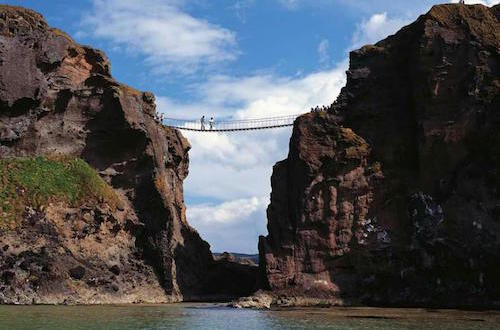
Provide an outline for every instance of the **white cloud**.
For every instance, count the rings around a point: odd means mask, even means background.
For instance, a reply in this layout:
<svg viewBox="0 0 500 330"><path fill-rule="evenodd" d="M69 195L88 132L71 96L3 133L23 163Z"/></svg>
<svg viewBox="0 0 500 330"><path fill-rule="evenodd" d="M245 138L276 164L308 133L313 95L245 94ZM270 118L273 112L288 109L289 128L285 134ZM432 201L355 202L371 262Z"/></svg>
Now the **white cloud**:
<svg viewBox="0 0 500 330"><path fill-rule="evenodd" d="M300 0L278 0L278 2L286 8L290 10L292 10L297 9L299 5L302 1Z"/></svg>
<svg viewBox="0 0 500 330"><path fill-rule="evenodd" d="M324 66L328 66L330 60L329 51L329 42L327 39L323 39L319 44L317 49L319 57L319 62Z"/></svg>
<svg viewBox="0 0 500 330"><path fill-rule="evenodd" d="M373 14L368 20L363 20L357 27L352 39L351 49L356 49L367 44L372 44L377 42L396 32L404 26L411 22L411 18L401 18L395 17L389 19L387 13Z"/></svg>
<svg viewBox="0 0 500 330"><path fill-rule="evenodd" d="M246 11L254 5L255 1L256 0L237 0L231 7L234 11L239 20L243 23L246 23Z"/></svg>
<svg viewBox="0 0 500 330"><path fill-rule="evenodd" d="M187 215L192 226L202 233L204 238L210 242L212 251L217 252L222 252L227 251L245 253L257 253L257 248L258 236L264 232L267 223L264 211L268 203L268 197L253 197L249 198L234 200L217 205L207 204L197 205L187 209Z"/></svg>
<svg viewBox="0 0 500 330"><path fill-rule="evenodd" d="M193 198L197 200L207 198L223 201L209 205L188 205L188 220L213 247L214 251L230 250L240 252L256 252L258 234L266 234L267 219L265 213L271 188L270 179L273 165L287 156L291 128L281 128L274 130L257 131L234 133L205 133L183 132L193 146L190 152L190 173L185 183L186 200ZM196 103L180 104L167 98L159 98L158 109L169 117L190 118L198 118L203 114L221 116L232 115L236 118L251 118L270 117L283 114L296 114L306 112L313 106L332 103L345 83L345 71L348 65L346 60L333 69L314 73L301 77L281 77L270 74L242 77L216 76L198 86L200 98ZM207 222L200 219L211 219L202 215L207 213L224 220L222 224L217 224L213 221ZM234 204L239 206L244 214L227 210L234 210ZM256 203L253 196L267 196ZM232 212L236 216L227 218ZM242 221L232 221L235 217Z"/></svg>
<svg viewBox="0 0 500 330"><path fill-rule="evenodd" d="M370 0L359 0L355 1L347 0L320 0L308 2L301 0L293 0L291 5L284 5L289 9L295 9L302 5L313 6L318 7L333 6L345 9L348 8L358 11L363 15L370 14L369 19L363 19L357 26L353 34L351 44L348 50L356 49L368 44L372 44L381 40L392 34L396 33L399 29L415 20L417 15L429 9L436 1L425 0L413 3L400 1L386 0L380 0L376 1ZM318 47L318 52L321 64L328 63L329 60L328 51L329 44L327 39L321 41ZM382 13L378 12L382 7L386 11ZM287 1L277 0L283 4Z"/></svg>
<svg viewBox="0 0 500 330"><path fill-rule="evenodd" d="M202 214L207 213L216 218L226 219L230 212L245 220L241 223L237 221L221 221L226 227L230 223L233 234L237 232L243 245L256 247L258 234L265 234L267 198L258 197L259 203L255 203L255 196L268 196L270 192L270 180L273 164L287 156L291 128L282 128L277 130L249 132L241 134L200 134L189 132L184 133L193 146L190 155L190 174L185 183L186 199L221 201L212 205L188 204L188 219L210 243L214 244L212 227L214 222L201 222ZM145 61L157 72L193 73L199 68L235 59L237 55L235 48L235 33L224 28L196 18L183 11L184 1L144 0L93 0L93 12L84 18L85 30L95 37L112 41L111 45L145 57ZM239 77L224 75L214 75L186 88L195 96L188 100L157 96L157 108L168 117L185 118L198 118L203 114L218 118L231 117L238 119L267 117L307 112L312 106L332 103L345 83L345 71L348 65L346 61L334 68L302 76L284 77L269 72ZM238 11L245 10L254 0L239 0L232 9ZM328 45L325 41L318 50L324 60L327 55ZM255 230L246 233L245 225L259 223ZM240 214L234 211L235 204L246 214ZM299 3L295 1L286 1L291 8Z"/></svg>
<svg viewBox="0 0 500 330"><path fill-rule="evenodd" d="M215 77L199 86L200 99L196 103L184 104L173 102L167 98L159 98L158 109L168 117L189 118L199 118L203 114L217 117L232 115L237 119L271 117L278 115L297 114L306 112L313 106L332 103L345 83L345 73L347 61L333 69L315 73L302 77L286 78L269 75L239 78L224 76ZM193 147L190 152L191 164L190 175L186 182L186 190L189 194L199 197L215 197L221 199L241 198L251 196L261 196L269 192L269 176L275 162L286 157L291 128L238 133L199 133L185 132Z"/></svg>
<svg viewBox="0 0 500 330"><path fill-rule="evenodd" d="M296 114L305 112L312 106L317 105L328 104L334 101L338 91L345 81L344 72L347 67L347 60L330 70L313 73L303 77L280 77L272 74L256 75L244 77L222 76L214 76L198 86L197 90L199 98L195 103L179 103L160 96L159 109L169 117L178 114L184 118L199 118L202 114L211 115L218 117L231 115L238 119L268 117L278 115Z"/></svg>
<svg viewBox="0 0 500 330"><path fill-rule="evenodd" d="M197 199L209 198L223 201L209 206L209 213L206 205L188 205L188 220L218 251L222 249L240 251L257 251L255 250L239 250L217 230L222 224L216 226L213 220L209 223L201 221L203 213L217 214L224 218L228 211L231 201L237 200L241 204L256 196L268 196L271 190L270 181L273 164L287 156L291 128L277 130L240 133L201 133L185 132L192 145L190 153L190 174L185 183L186 196ZM240 119L268 117L306 112L313 106L331 104L345 84L345 71L349 64L347 59L333 68L297 77L282 77L271 74L262 74L243 77L236 77L220 75L212 77L196 86L198 98L195 102L179 103L167 98L159 98L158 109L170 117L186 118L199 118L203 114L217 118L229 116ZM267 203L255 204L250 203L250 208L255 207L259 210L240 217L242 222L234 221L224 222L224 226L230 226L224 233L238 236L241 240L241 244L256 248L257 234L266 234L265 225L259 227L248 223L266 224L265 208ZM388 19L387 14L379 14L360 24L352 43L373 42L395 32L407 22L402 19ZM318 46L318 52L321 61L328 62L328 40L324 39ZM241 229L246 226L258 229L247 232Z"/></svg>
<svg viewBox="0 0 500 330"><path fill-rule="evenodd" d="M418 12L411 10L403 15L389 16L387 12L373 14L369 19L365 19L358 25L356 30L353 35L351 49L356 49L364 45L376 43L390 35L394 34L404 26L409 24L415 20ZM466 4L482 4L490 6L500 3L500 0L465 0ZM460 0L452 0L451 3L458 3Z"/></svg>
<svg viewBox="0 0 500 330"><path fill-rule="evenodd" d="M201 66L205 67L221 62L234 60L237 56L235 33L229 30L194 17L181 10L182 1L140 0L93 0L93 12L86 16L84 20L85 29L90 30L94 37L103 38L111 41L116 45L124 48L133 53L144 55L147 63L154 67L154 73L174 72L179 73L193 73Z"/></svg>
<svg viewBox="0 0 500 330"><path fill-rule="evenodd" d="M212 160L197 159L192 159L190 166L190 174L185 183L185 191L187 198L191 197L216 199L222 201L228 201L240 198L247 198L253 194L267 195L270 191L270 178L273 164L267 163L251 166L239 170L230 165L218 163ZM283 159L288 151L284 149L275 154L277 161ZM188 208L194 205L188 204Z"/></svg>
<svg viewBox="0 0 500 330"><path fill-rule="evenodd" d="M195 220L197 223L212 224L225 224L237 222L255 212L261 207L267 205L269 199L265 197L261 198L253 197L246 199L239 199L226 202L216 206L209 204L202 204L192 208L188 212L191 219Z"/></svg>

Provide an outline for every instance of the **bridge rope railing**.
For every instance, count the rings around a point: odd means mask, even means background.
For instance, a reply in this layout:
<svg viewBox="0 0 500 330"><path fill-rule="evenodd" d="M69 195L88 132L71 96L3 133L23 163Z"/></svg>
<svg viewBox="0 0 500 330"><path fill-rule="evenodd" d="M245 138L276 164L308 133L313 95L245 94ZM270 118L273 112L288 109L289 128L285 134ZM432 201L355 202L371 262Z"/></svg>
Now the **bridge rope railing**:
<svg viewBox="0 0 500 330"><path fill-rule="evenodd" d="M249 119L229 120L214 121L214 123L210 126L210 121L206 119L203 125L200 119L196 120L192 119L188 120L184 119L168 118L163 118L163 124L168 127L184 130L203 132L212 132L235 131L252 130L269 129L283 127L292 126L296 118L302 114L297 114L295 115L277 116L273 117Z"/></svg>

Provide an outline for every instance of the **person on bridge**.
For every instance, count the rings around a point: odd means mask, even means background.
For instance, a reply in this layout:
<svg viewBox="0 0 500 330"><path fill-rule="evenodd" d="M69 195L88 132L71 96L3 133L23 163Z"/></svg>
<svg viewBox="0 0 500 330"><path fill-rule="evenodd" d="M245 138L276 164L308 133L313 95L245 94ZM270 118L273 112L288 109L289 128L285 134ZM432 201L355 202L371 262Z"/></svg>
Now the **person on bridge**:
<svg viewBox="0 0 500 330"><path fill-rule="evenodd" d="M200 120L201 126L201 130L204 131L205 129L205 115L203 115Z"/></svg>
<svg viewBox="0 0 500 330"><path fill-rule="evenodd" d="M213 130L214 124L214 117L211 117L209 121L209 126L210 130Z"/></svg>

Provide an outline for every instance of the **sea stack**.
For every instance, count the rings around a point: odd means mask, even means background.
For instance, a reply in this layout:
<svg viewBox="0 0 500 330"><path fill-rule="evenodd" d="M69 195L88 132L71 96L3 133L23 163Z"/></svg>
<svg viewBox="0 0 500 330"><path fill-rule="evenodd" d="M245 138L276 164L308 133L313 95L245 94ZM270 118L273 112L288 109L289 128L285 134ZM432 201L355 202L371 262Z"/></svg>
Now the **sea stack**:
<svg viewBox="0 0 500 330"><path fill-rule="evenodd" d="M273 170L271 203L268 209L268 236L259 238L261 283L284 301L313 301L319 299L336 304L356 304L406 306L496 306L500 300L500 112L500 6L466 5L437 5L412 24L384 40L351 52L347 84L334 104L325 112L302 115L295 123L288 158L275 166Z"/></svg>

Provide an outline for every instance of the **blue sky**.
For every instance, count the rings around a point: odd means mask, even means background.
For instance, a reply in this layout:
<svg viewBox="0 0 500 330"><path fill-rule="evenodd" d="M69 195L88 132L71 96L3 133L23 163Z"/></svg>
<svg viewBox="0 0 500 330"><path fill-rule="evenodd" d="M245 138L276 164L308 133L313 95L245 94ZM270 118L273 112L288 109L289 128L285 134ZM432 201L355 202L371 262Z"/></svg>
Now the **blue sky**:
<svg viewBox="0 0 500 330"><path fill-rule="evenodd" d="M105 51L111 60L112 73L117 80L139 89L155 92L158 109L169 117L182 118L199 118L201 114L242 118L250 118L301 113L313 106L332 103L345 82L348 51L367 43L374 43L414 20L439 1L427 0L110 0L49 1L20 0L3 2L31 8L43 14L50 25L68 32L76 41ZM257 235L266 233L265 210L269 202L270 178L273 164L286 157L291 129L235 134L200 135L185 133L192 144L190 174L185 183L185 192L188 220L211 245L213 251L257 252ZM497 4L499 0L468 1L468 3Z"/></svg>

